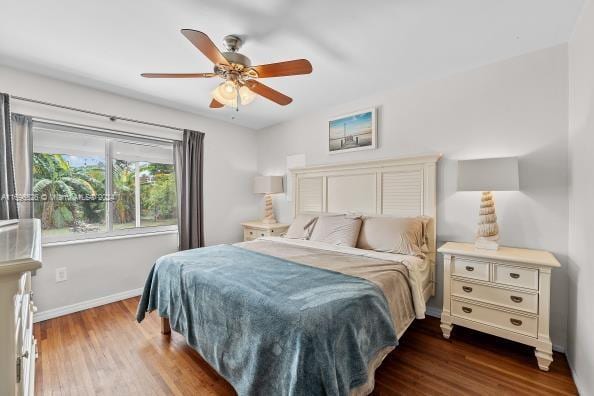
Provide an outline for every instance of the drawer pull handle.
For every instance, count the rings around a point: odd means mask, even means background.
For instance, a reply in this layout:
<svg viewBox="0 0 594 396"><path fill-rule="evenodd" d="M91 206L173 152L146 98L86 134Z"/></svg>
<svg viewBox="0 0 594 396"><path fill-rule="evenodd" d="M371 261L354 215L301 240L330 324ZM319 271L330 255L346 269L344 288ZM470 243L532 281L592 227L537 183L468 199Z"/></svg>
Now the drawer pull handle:
<svg viewBox="0 0 594 396"><path fill-rule="evenodd" d="M250 235L253 235L253 233L254 232L250 231Z"/></svg>
<svg viewBox="0 0 594 396"><path fill-rule="evenodd" d="M264 234L262 232L261 236L264 237Z"/></svg>
<svg viewBox="0 0 594 396"><path fill-rule="evenodd" d="M522 321L517 319L511 318L510 319L511 324L515 325L516 326L520 326L522 325Z"/></svg>
<svg viewBox="0 0 594 396"><path fill-rule="evenodd" d="M470 266L466 266L465 269L470 272L474 271L474 267Z"/></svg>
<svg viewBox="0 0 594 396"><path fill-rule="evenodd" d="M471 313L472 311L472 309L467 307L462 307L463 312L467 313Z"/></svg>
<svg viewBox="0 0 594 396"><path fill-rule="evenodd" d="M523 300L523 298L518 296L510 296L511 300L516 303L521 303Z"/></svg>
<svg viewBox="0 0 594 396"><path fill-rule="evenodd" d="M472 287L464 286L462 288L464 292L470 293L473 290Z"/></svg>
<svg viewBox="0 0 594 396"><path fill-rule="evenodd" d="M511 278L516 279L520 278L520 274L516 273L511 273L509 274Z"/></svg>

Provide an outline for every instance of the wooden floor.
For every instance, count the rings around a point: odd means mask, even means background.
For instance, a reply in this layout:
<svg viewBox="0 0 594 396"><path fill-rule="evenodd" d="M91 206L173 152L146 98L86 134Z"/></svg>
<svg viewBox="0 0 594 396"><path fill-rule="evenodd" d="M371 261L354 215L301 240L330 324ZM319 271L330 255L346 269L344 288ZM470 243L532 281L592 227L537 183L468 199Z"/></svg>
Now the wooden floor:
<svg viewBox="0 0 594 396"><path fill-rule="evenodd" d="M35 333L39 347L39 357L37 361L36 394L61 395L234 395L233 388L212 369L199 355L186 345L182 336L175 333L170 337L159 334L159 320L153 313L140 325L134 319L138 298L126 300L35 324ZM565 357L556 353L549 373L538 371L532 349L518 344L457 327L453 331L451 340L443 340L437 318L416 321L401 339L399 347L388 356L377 372L375 395L558 395L577 394Z"/></svg>

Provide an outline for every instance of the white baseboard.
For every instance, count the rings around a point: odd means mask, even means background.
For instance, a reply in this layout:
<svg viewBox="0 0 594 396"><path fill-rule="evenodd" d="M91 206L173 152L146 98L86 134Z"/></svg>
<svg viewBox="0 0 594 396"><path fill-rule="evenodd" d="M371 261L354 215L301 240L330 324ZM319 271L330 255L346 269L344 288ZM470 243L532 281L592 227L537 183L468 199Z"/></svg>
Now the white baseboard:
<svg viewBox="0 0 594 396"><path fill-rule="evenodd" d="M428 306L426 308L426 315L433 317L440 318L441 318L441 314L442 310L436 307ZM553 350L557 352L564 353L564 355L566 351L564 346L554 344L552 348L553 348Z"/></svg>
<svg viewBox="0 0 594 396"><path fill-rule="evenodd" d="M143 288L140 288L118 293L107 296L81 302L74 304L39 312L34 314L34 323L58 317L88 309L111 303L133 297L138 296L142 294Z"/></svg>

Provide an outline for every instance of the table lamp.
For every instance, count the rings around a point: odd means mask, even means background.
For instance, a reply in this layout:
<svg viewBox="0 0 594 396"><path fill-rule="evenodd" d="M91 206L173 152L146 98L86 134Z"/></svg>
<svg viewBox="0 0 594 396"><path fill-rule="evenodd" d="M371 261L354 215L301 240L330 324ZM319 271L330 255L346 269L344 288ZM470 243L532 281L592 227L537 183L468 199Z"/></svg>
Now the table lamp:
<svg viewBox="0 0 594 396"><path fill-rule="evenodd" d="M498 242L499 238L499 230L492 191L519 191L519 180L518 159L514 157L506 158L494 158L458 161L458 191L482 191L479 214L478 229L475 244L476 249L497 250L499 246Z"/></svg>
<svg viewBox="0 0 594 396"><path fill-rule="evenodd" d="M265 215L262 222L266 224L273 224L277 223L273 210L273 203L271 194L279 193L283 192L283 176L258 176L254 178L254 183L253 192L257 194L265 194Z"/></svg>

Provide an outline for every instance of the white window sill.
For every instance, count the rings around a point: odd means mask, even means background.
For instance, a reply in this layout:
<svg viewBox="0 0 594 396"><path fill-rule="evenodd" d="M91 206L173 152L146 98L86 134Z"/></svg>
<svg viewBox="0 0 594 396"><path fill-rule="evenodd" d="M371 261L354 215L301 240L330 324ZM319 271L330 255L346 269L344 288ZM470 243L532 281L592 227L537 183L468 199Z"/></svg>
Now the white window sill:
<svg viewBox="0 0 594 396"><path fill-rule="evenodd" d="M119 235L114 235L97 237L85 239L76 239L63 241L47 242L42 243L42 247L45 248L60 246L74 245L81 244L93 243L116 240L128 239L155 236L171 234L176 234L179 232L176 230L166 230L160 231L138 233Z"/></svg>

